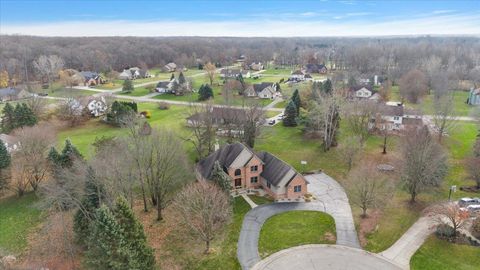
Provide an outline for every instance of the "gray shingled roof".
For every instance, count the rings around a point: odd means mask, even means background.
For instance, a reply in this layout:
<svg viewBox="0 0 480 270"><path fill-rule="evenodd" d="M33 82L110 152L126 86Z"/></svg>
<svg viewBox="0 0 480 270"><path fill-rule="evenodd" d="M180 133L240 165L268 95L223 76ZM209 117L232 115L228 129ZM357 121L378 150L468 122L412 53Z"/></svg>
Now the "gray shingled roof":
<svg viewBox="0 0 480 270"><path fill-rule="evenodd" d="M218 160L220 164L225 170L231 165L244 149L254 152L242 143L235 143L233 144L227 144L221 147L221 148L200 161L197 165L197 169L204 178L208 179L210 178L214 163ZM263 172L260 175L272 185L278 186L285 176L293 171L292 177L288 180L287 184L298 174L291 166L270 153L266 152L260 152L255 155L264 162Z"/></svg>
<svg viewBox="0 0 480 270"><path fill-rule="evenodd" d="M384 104L380 106L380 111L383 116L403 116L404 114L404 107L402 106L396 106L386 105Z"/></svg>
<svg viewBox="0 0 480 270"><path fill-rule="evenodd" d="M266 88L271 86L275 83L269 82L261 82L263 83L253 84L253 87L254 91L258 93L262 91Z"/></svg>
<svg viewBox="0 0 480 270"><path fill-rule="evenodd" d="M7 88L4 88L0 89L0 97L10 96L14 96L18 94L20 91L14 88L10 88L11 87Z"/></svg>
<svg viewBox="0 0 480 270"><path fill-rule="evenodd" d="M227 144L223 146L219 149L200 161L197 165L197 168L202 176L207 179L210 178L214 163L218 160L220 164L225 170L234 162L237 156L247 147L241 143L235 143L233 144Z"/></svg>

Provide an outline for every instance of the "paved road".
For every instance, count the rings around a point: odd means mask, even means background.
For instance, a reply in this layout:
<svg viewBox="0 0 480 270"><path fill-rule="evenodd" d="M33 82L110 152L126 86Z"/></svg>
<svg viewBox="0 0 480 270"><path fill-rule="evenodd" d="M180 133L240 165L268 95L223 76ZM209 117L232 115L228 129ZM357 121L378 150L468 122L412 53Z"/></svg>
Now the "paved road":
<svg viewBox="0 0 480 270"><path fill-rule="evenodd" d="M360 248L348 199L342 187L334 180L324 173L305 176L309 182L308 189L317 199L310 203L296 202L283 202L261 205L249 211L244 218L237 247L237 256L243 270L250 269L261 260L258 251L258 242L261 228L265 221L273 215L289 211L300 210L308 210L325 212L333 216L335 220L337 235L337 244L356 248Z"/></svg>
<svg viewBox="0 0 480 270"><path fill-rule="evenodd" d="M399 265L404 269L409 269L410 261L411 258L414 254L421 246L424 242L427 237L434 231L435 225L434 220L430 217L421 217L417 222L412 225L406 233L389 248L382 252L378 254L384 257L395 262Z"/></svg>
<svg viewBox="0 0 480 270"><path fill-rule="evenodd" d="M402 268L380 256L359 249L342 246L332 245L306 245L295 247L277 252L254 266L251 270L318 270L322 269L329 270L402 270Z"/></svg>

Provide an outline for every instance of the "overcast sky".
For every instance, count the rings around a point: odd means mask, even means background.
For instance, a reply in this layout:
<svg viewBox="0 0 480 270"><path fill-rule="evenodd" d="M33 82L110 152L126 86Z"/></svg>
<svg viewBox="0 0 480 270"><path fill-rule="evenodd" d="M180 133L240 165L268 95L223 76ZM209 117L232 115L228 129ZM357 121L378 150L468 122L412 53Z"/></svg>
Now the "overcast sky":
<svg viewBox="0 0 480 270"><path fill-rule="evenodd" d="M434 0L428 1L414 0L392 1L357 1L353 0L335 1L331 0L299 1L219 1L131 1L127 0L111 1L71 0L67 1L55 0L46 1L34 0L0 0L0 34L22 34L46 36L246 36L284 37L297 36L377 36L400 35L480 35L480 0L462 1L450 1Z"/></svg>

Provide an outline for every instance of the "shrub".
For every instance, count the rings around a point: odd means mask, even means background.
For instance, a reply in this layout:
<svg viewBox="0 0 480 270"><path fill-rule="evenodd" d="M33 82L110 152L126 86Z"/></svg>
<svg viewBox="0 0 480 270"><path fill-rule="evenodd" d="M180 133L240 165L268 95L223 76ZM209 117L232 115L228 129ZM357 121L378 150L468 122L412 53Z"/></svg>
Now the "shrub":
<svg viewBox="0 0 480 270"><path fill-rule="evenodd" d="M171 107L170 106L169 104L164 102L160 102L159 105L159 109L162 110L167 110Z"/></svg>
<svg viewBox="0 0 480 270"><path fill-rule="evenodd" d="M144 89L150 90L148 91L152 93L155 92L155 85L148 85L144 87L146 88Z"/></svg>
<svg viewBox="0 0 480 270"><path fill-rule="evenodd" d="M146 118L148 119L151 118L151 112L147 110L148 111L142 111L140 114Z"/></svg>
<svg viewBox="0 0 480 270"><path fill-rule="evenodd" d="M442 224L437 226L435 234L440 238L450 238L454 236L455 234L455 232L451 226L444 224Z"/></svg>

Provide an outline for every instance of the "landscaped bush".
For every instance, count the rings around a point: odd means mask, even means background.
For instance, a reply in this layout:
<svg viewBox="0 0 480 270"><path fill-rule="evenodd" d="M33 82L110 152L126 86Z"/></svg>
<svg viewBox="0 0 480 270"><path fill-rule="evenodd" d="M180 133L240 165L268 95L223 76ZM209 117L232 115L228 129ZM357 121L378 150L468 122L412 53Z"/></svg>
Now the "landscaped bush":
<svg viewBox="0 0 480 270"><path fill-rule="evenodd" d="M444 224L442 224L437 226L435 234L440 238L450 238L454 236L455 234L455 233L452 227Z"/></svg>
<svg viewBox="0 0 480 270"><path fill-rule="evenodd" d="M151 112L147 110L148 111L142 111L140 114L144 117L148 119L151 118Z"/></svg>
<svg viewBox="0 0 480 270"><path fill-rule="evenodd" d="M159 109L162 110L167 110L171 107L170 106L168 103L162 102L160 103L159 104Z"/></svg>

